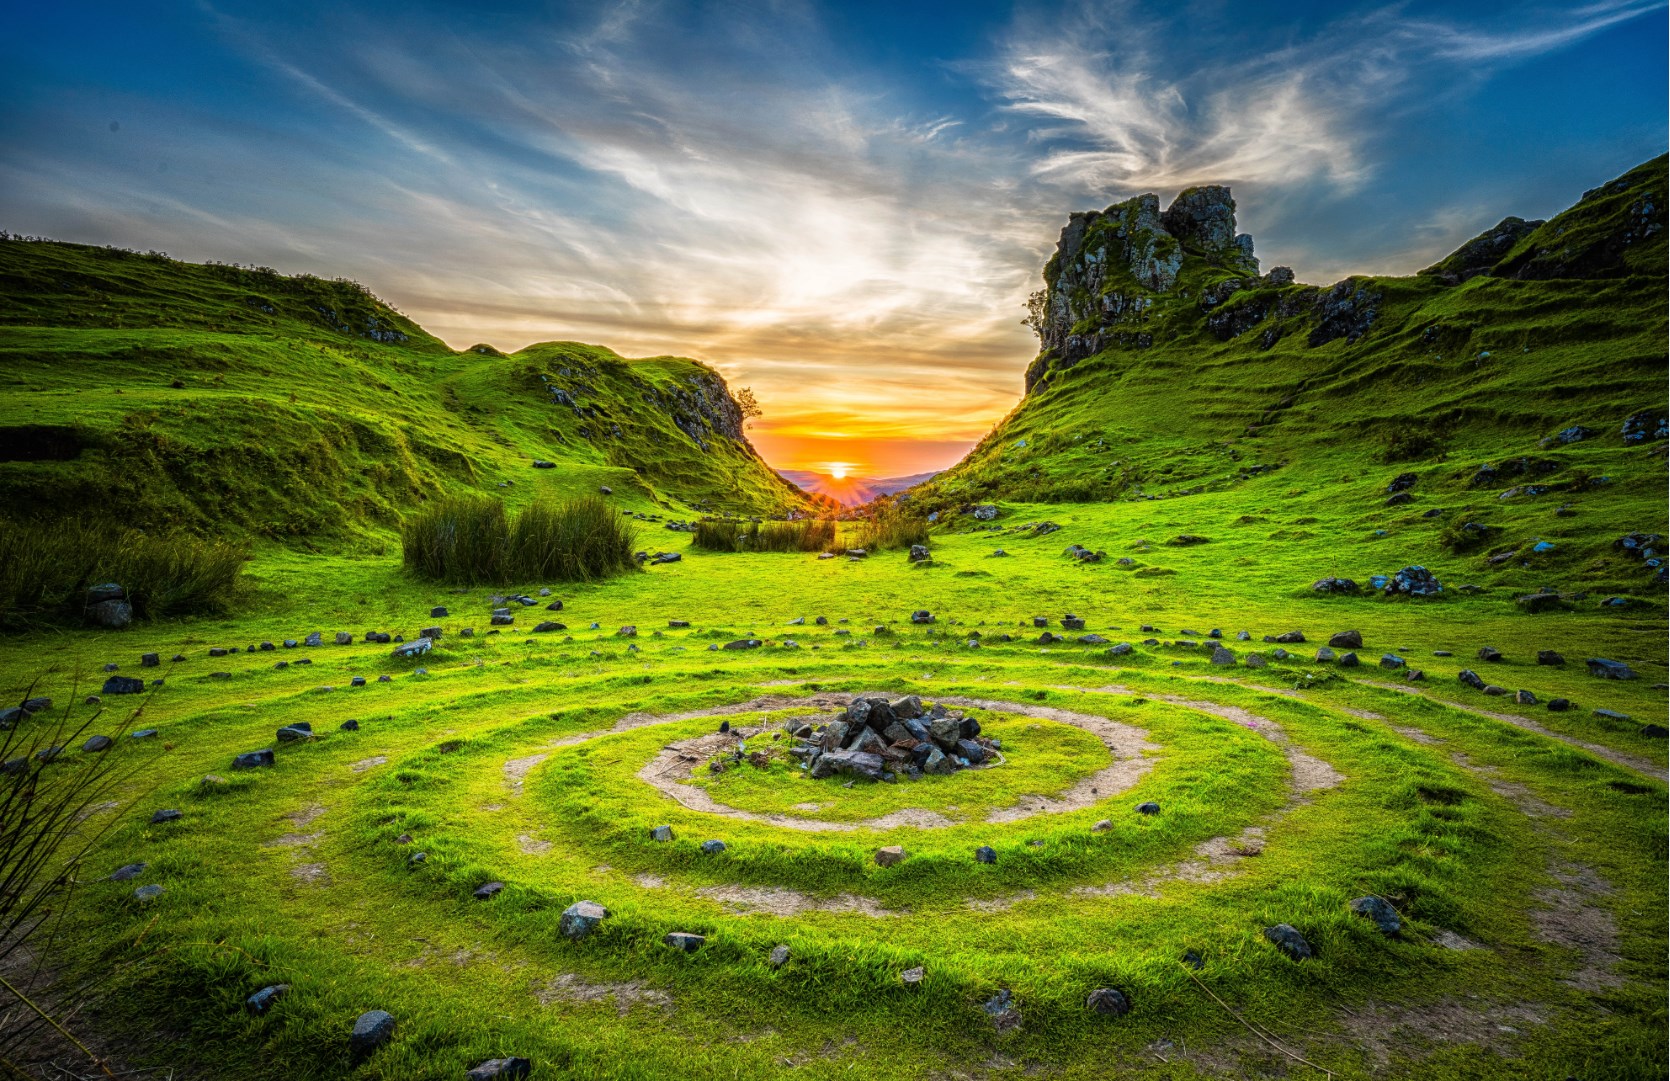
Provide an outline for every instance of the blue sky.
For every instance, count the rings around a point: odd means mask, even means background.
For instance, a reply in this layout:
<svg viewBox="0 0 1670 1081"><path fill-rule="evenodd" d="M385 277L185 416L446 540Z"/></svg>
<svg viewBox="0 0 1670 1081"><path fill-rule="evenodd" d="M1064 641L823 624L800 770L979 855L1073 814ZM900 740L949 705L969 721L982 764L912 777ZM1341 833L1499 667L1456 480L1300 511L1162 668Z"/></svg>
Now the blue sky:
<svg viewBox="0 0 1670 1081"><path fill-rule="evenodd" d="M508 350L558 337L603 343L627 355L690 354L755 388L767 412L755 440L781 466L844 460L896 473L945 465L1013 404L1035 344L1018 320L1066 214L1151 190L1167 199L1189 183L1229 182L1266 267L1283 263L1319 285L1353 272L1410 273L1506 215L1549 216L1597 184L1666 149L1666 17L1662 2L1399 4L1205 2L1032 4L793 3L214 3L7 5L14 46L0 75L0 228L359 279L457 347L485 340Z"/></svg>

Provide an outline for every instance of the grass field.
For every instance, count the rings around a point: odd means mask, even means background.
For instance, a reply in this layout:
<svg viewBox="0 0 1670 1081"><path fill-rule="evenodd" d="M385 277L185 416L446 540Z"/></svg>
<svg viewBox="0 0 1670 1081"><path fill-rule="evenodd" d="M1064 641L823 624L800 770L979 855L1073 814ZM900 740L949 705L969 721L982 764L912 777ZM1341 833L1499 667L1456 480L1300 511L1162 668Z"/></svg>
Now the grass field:
<svg viewBox="0 0 1670 1081"><path fill-rule="evenodd" d="M1050 508L1063 534L1005 542L1001 559L986 534L937 535L932 567L914 567L900 554L857 561L683 550L683 562L605 583L558 588L569 633L486 632L489 597L407 579L392 556L321 559L270 548L250 566L258 600L246 616L8 640L0 670L12 695L44 670L40 692L71 702L109 661L139 675L139 652L184 653L142 705L156 739L120 749L142 767L76 906L64 962L111 968L118 989L98 1016L135 1059L223 1077L452 1077L489 1056L521 1054L554 1076L664 1077L1105 1075L1111 1063L1157 1077L1306 1074L1225 1011L1229 1006L1291 1050L1342 1077L1644 1077L1663 1067L1665 744L1637 731L1664 711L1658 616L1594 610L1527 616L1491 594L1426 603L1306 596L1251 538L1165 552L1171 577L1147 580L1111 565L1066 565L1061 536L1124 548L1149 506ZM1005 738L1006 765L861 789L796 777L781 760L710 776L701 760L677 773L730 809L834 826L812 830L686 809L638 776L667 744L732 726L758 748L787 717L828 715L844 691L1005 703L973 710ZM1103 717L1143 733L1135 782L1080 808L988 822L1022 794L1055 795L1116 756L1052 709ZM413 662L361 643L208 658L207 650L345 629L415 633L435 604L451 608L439 649ZM1311 641L1262 669L1215 667L1179 634L1216 627L1243 661L1263 636L1302 628ZM1578 703L1568 714L1483 697L1454 681L1481 643L1504 652L1492 680ZM1031 617L1073 611L1111 641L1161 640L1120 659L1095 646L1035 644ZM396 1038L364 1063L351 1063L345 1035L356 1014L377 1007L397 1016ZM1363 632L1367 667L1330 679L1308 650L1347 627ZM277 727L305 718L319 738L278 747L273 769L231 772L233 754L273 746ZM611 915L582 943L558 935L558 915L578 898L601 902ZM1365 893L1386 897L1403 913L1404 932L1387 939L1345 905ZM137 860L164 895L147 904L96 876ZM1298 927L1317 956L1293 963L1260 936L1276 922ZM1002 988L1013 992L1022 1028L1001 1037L980 1006ZM1135 1008L1122 1019L1089 1015L1084 996L1104 985L1125 991ZM1394 648L1428 674L1416 695L1373 662ZM1619 682L1584 675L1589 655L1627 661L1645 678ZM293 988L269 1015L252 1019L241 998L274 982ZM874 829L863 822L908 807L947 822ZM659 941L673 930L708 936L689 956ZM890 869L870 857L889 843L910 855ZM707 650L746 635L765 642L749 652ZM1536 666L1535 649L1560 648L1566 667ZM149 824L158 808L184 810L180 822ZM471 898L489 880L506 884L490 901ZM925 981L907 988L899 974L920 964ZM907 622L918 606L936 613L929 627Z"/></svg>
<svg viewBox="0 0 1670 1081"><path fill-rule="evenodd" d="M7 519L248 544L252 558L216 602L109 632L81 625L70 602L0 639L0 697L54 699L7 734L27 778L79 782L113 759L122 780L84 826L106 826L30 986L43 996L91 977L101 993L72 1023L121 1077L452 1079L489 1058L526 1057L536 1078L1382 1078L1622 1081L1666 1074L1667 992L1665 486L1663 228L1600 278L1540 277L1550 255L1587 260L1638 196L1610 186L1503 257L1516 276L1373 280L1386 299L1366 337L1311 345L1297 322L1269 346L1209 338L1192 295L1154 314L1160 341L1052 369L965 463L862 522L748 522L808 506L751 451L724 382L691 360L626 360L593 345L451 351L357 286L47 243L0 241L0 284L13 300L0 333L0 493ZM968 712L1002 748L992 765L886 782L807 776L787 734L875 693ZM545 554L577 548L554 502L582 496L640 549L679 557L580 582L448 566L439 582L402 563L402 522L457 540L441 501L496 496L477 548L513 567L515 520ZM26 758L59 724L156 734L38 762ZM350 1047L355 1018L379 1008L394 1016L393 1037L366 1055ZM1388 596L1375 582L1415 566L1444 585L1432 596ZM88 1062L59 1047L29 1077L91 1076ZM564 910L585 899L608 910L588 935L565 934ZM415 637L442 628L428 654L402 658L367 633ZM1358 667L1316 655L1343 631L1359 631ZM1376 897L1399 916L1395 934L1352 909ZM1312 952L1293 960L1265 932L1287 925ZM1255 285L1224 299L1233 308L1298 286ZM1218 273L1188 257L1181 281L1204 289ZM1634 679L1598 678L1591 658L1629 665ZM235 770L234 756L268 748L273 764ZM143 679L140 695L104 691L109 676ZM261 1012L245 1000L275 984L288 991ZM1663 189L1662 158L1629 182ZM1329 577L1358 581L1356 594L1314 590ZM94 567L57 574L78 595Z"/></svg>

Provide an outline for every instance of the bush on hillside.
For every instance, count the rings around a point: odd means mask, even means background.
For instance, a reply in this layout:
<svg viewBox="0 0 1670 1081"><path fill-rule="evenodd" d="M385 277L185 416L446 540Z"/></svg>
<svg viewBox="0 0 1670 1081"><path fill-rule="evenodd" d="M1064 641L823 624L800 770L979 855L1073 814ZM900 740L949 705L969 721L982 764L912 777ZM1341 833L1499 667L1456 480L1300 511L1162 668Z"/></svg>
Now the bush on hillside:
<svg viewBox="0 0 1670 1081"><path fill-rule="evenodd" d="M464 496L437 499L405 521L401 530L404 566L425 577L468 584L497 583L505 579L510 529L502 499Z"/></svg>
<svg viewBox="0 0 1670 1081"><path fill-rule="evenodd" d="M597 495L590 495L558 504L538 502L521 511L510 534L507 567L512 577L518 580L592 581L635 568L633 553L635 535L626 517Z"/></svg>
<svg viewBox="0 0 1670 1081"><path fill-rule="evenodd" d="M634 533L624 517L595 495L559 503L538 502L522 511L512 526L501 499L466 496L439 499L405 521L402 531L403 558L408 569L428 578L471 584L499 584L514 581L592 581L633 568Z"/></svg>
<svg viewBox="0 0 1670 1081"><path fill-rule="evenodd" d="M877 550L924 545L929 543L929 525L924 519L907 513L895 503L885 503L880 505L873 515L865 519L860 528L856 547L868 550Z"/></svg>
<svg viewBox="0 0 1670 1081"><path fill-rule="evenodd" d="M743 522L723 519L706 519L696 522L691 545L702 550L720 552L818 552L832 550L836 543L836 524L833 520L815 519L796 521Z"/></svg>
<svg viewBox="0 0 1670 1081"><path fill-rule="evenodd" d="M0 521L0 626L14 631L36 625L80 622L84 614L87 588L107 581L121 584L137 619L153 619L188 614L220 614L229 610L238 593L243 565L251 556L246 545L238 542L200 538L186 533L149 534L141 530L67 519L53 522Z"/></svg>

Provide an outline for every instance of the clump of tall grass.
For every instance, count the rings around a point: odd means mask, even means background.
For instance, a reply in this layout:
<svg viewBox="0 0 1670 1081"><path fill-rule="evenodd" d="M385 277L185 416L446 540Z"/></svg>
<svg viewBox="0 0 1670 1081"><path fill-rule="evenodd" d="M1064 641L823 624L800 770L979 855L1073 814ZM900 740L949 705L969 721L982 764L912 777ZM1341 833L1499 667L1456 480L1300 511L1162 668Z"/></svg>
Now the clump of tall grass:
<svg viewBox="0 0 1670 1081"><path fill-rule="evenodd" d="M406 520L402 529L403 560L408 569L429 578L475 585L538 580L591 581L634 568L633 548L635 533L621 514L595 495L557 503L539 502L523 510L512 525L501 499L465 496L439 499Z"/></svg>
<svg viewBox="0 0 1670 1081"><path fill-rule="evenodd" d="M796 521L743 522L722 519L703 519L695 524L692 539L692 546L708 551L725 552L820 552L833 549L836 541L836 524L833 520L815 519Z"/></svg>
<svg viewBox="0 0 1670 1081"><path fill-rule="evenodd" d="M626 517L600 497L593 494L559 504L540 502L529 506L519 514L510 535L507 568L517 580L591 581L635 568L633 549L636 537Z"/></svg>
<svg viewBox="0 0 1670 1081"><path fill-rule="evenodd" d="M403 563L409 570L426 577L469 584L496 583L505 580L506 560L510 531L504 503L501 499L467 496L438 498L404 521L402 528Z"/></svg>
<svg viewBox="0 0 1670 1081"><path fill-rule="evenodd" d="M869 551L929 544L929 525L923 518L909 514L896 504L884 503L879 505L873 514L862 521L855 546Z"/></svg>
<svg viewBox="0 0 1670 1081"><path fill-rule="evenodd" d="M132 773L123 736L139 713L136 709L125 722L109 727L103 710L74 720L67 705L53 717L47 704L38 718L27 714L0 733L0 760L9 763L0 780L0 972L0 1063L25 1076L17 1064L21 1051L60 1038L81 1051L102 1074L114 1077L104 1062L68 1031L66 1015L80 1010L108 970L59 979L50 1002L42 1002L43 969L32 961L59 929L84 862L98 843L122 817L122 812L100 815L97 811L118 806L110 800ZM101 753L64 754L64 749L80 744L96 730L110 741ZM32 688L22 696L25 707L31 702Z"/></svg>
<svg viewBox="0 0 1670 1081"><path fill-rule="evenodd" d="M84 614L87 588L109 581L121 584L138 620L186 614L220 614L229 610L238 593L243 565L251 556L244 542L202 538L179 532L156 534L106 523L65 519L51 522L0 521L0 627L16 630L39 624L79 621Z"/></svg>

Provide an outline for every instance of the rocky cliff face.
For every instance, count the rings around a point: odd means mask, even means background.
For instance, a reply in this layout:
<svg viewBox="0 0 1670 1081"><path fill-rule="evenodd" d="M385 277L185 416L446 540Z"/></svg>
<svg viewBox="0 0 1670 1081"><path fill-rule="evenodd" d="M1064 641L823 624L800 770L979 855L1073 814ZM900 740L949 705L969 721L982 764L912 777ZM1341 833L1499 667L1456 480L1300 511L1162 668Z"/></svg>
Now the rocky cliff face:
<svg viewBox="0 0 1670 1081"><path fill-rule="evenodd" d="M1356 345L1379 326L1390 280L1355 276L1325 289L1297 284L1290 268L1278 267L1261 276L1251 236L1236 233L1235 202L1228 187L1212 185L1187 189L1162 211L1157 196L1145 194L1098 211L1073 213L1044 272L1045 288L1033 297L1029 322L1040 336L1041 352L1026 373L1029 393L1090 356L1108 352L1145 350L1161 343L1197 338L1224 343L1247 336L1261 351L1292 335L1313 349L1335 342ZM1481 276L1519 280L1604 279L1656 272L1664 258L1666 222L1665 159L1660 158L1585 194L1577 205L1548 222L1508 217L1412 279L1424 286L1455 287Z"/></svg>
<svg viewBox="0 0 1670 1081"><path fill-rule="evenodd" d="M1251 236L1235 233L1235 204L1228 187L1212 185L1185 190L1162 213L1157 195L1147 193L1098 211L1073 213L1063 231L1056 254L1045 269L1046 289L1035 298L1032 322L1044 349L1028 378L1028 388L1052 371L1068 368L1085 358L1112 347L1145 348L1154 342L1149 323L1157 305L1171 298L1185 299L1192 293L1181 280L1187 263L1207 271L1215 303L1235 291L1222 289L1222 281L1258 280L1258 265Z"/></svg>

